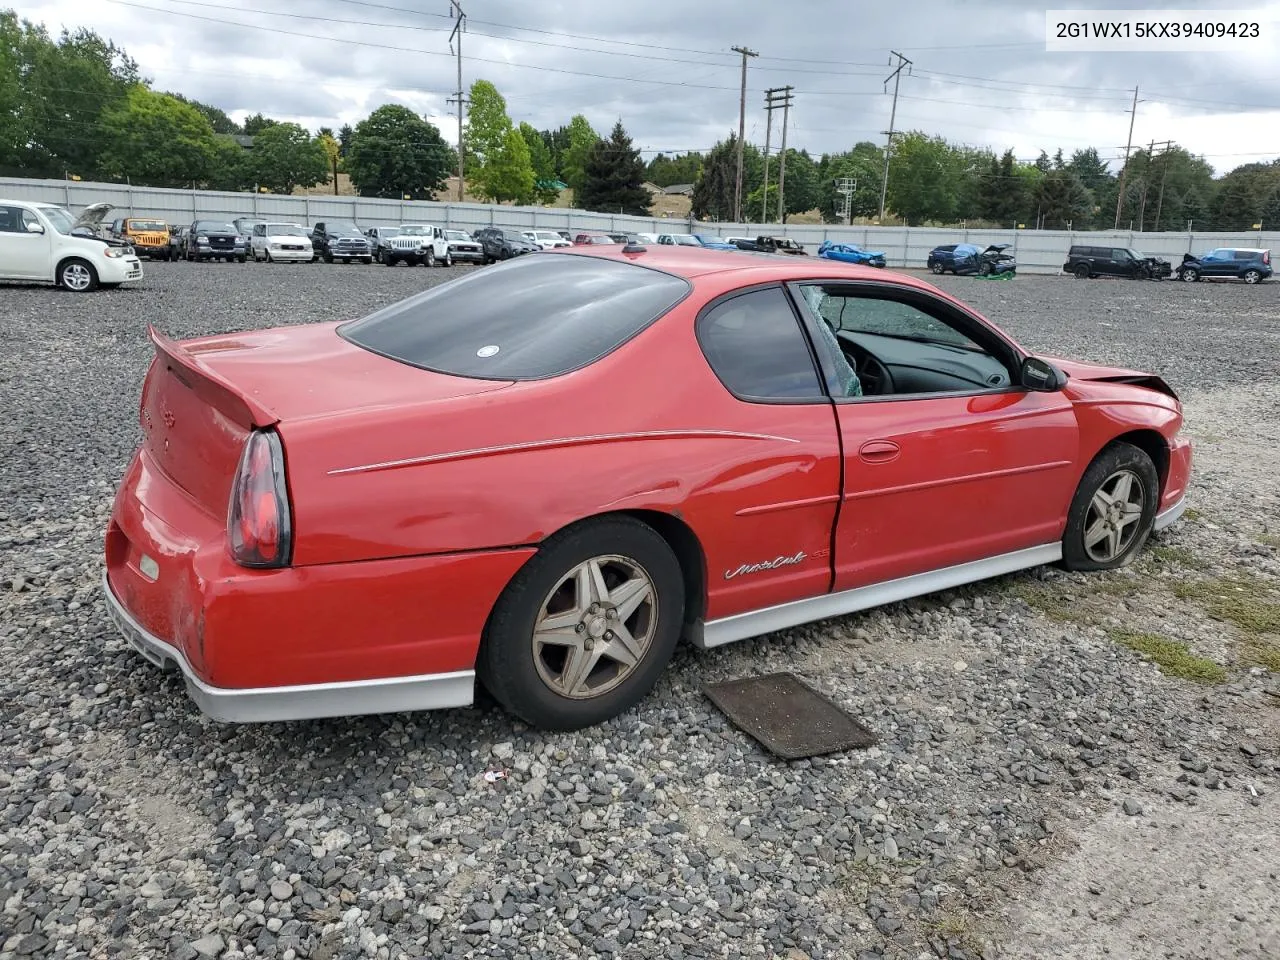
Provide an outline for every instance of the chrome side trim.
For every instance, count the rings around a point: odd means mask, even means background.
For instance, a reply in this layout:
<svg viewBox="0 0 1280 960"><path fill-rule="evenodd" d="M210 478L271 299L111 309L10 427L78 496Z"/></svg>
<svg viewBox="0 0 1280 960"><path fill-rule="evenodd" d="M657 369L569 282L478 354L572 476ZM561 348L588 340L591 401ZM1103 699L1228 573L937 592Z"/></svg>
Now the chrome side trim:
<svg viewBox="0 0 1280 960"><path fill-rule="evenodd" d="M474 695L474 670L446 673L317 684L251 688L221 688L208 685L197 677L180 649L148 632L126 611L114 594L104 572L102 585L109 616L126 640L151 663L164 669L178 669L183 675L189 695L203 713L215 720L238 723L273 722L471 706Z"/></svg>
<svg viewBox="0 0 1280 960"><path fill-rule="evenodd" d="M768 440L782 442L799 443L799 439L777 436L735 431L707 429L689 429L683 430L648 431L571 437L531 441L463 450L341 468L328 471L328 476L394 469L400 467L483 457L505 453L632 440L671 439L727 439Z"/></svg>
<svg viewBox="0 0 1280 960"><path fill-rule="evenodd" d="M1181 518L1187 508L1187 499L1185 493L1178 501L1156 516L1153 525L1153 530L1157 531L1165 529Z"/></svg>
<svg viewBox="0 0 1280 960"><path fill-rule="evenodd" d="M1058 561L1062 556L1062 545L1060 541L836 593L831 593L709 621L703 625L700 637L697 631L692 632L691 639L696 646L705 649L815 621L843 615Z"/></svg>

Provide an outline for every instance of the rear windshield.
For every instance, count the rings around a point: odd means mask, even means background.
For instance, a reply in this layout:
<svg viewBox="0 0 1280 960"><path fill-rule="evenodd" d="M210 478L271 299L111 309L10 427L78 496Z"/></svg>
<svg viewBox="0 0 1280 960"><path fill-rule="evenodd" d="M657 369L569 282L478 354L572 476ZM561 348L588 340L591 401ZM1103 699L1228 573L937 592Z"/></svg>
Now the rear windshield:
<svg viewBox="0 0 1280 960"><path fill-rule="evenodd" d="M400 362L446 374L485 379L539 379L560 375L600 359L646 327L685 297L692 286L682 278L637 265L598 258L545 253L517 258L445 283L339 328L340 334L354 344Z"/></svg>

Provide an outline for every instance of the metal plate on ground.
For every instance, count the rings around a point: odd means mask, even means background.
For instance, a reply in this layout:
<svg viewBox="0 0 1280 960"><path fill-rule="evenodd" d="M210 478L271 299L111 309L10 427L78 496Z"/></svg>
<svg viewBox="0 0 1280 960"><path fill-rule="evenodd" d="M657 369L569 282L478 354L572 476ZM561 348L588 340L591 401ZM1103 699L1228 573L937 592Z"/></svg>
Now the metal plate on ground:
<svg viewBox="0 0 1280 960"><path fill-rule="evenodd" d="M789 672L778 673L705 685L703 691L732 722L759 742L774 755L784 759L798 759L871 746L877 741L876 735L855 720L831 701Z"/></svg>

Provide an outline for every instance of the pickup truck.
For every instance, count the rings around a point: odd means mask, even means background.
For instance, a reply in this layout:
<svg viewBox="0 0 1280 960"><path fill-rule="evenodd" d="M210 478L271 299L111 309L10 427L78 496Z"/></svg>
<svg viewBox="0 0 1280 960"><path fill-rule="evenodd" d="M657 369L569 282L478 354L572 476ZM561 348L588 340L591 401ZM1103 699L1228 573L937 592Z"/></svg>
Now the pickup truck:
<svg viewBox="0 0 1280 960"><path fill-rule="evenodd" d="M785 237L759 236L753 240L745 238L729 238L728 242L732 242L738 249L750 251L776 253L801 256L808 255L802 244L790 238Z"/></svg>

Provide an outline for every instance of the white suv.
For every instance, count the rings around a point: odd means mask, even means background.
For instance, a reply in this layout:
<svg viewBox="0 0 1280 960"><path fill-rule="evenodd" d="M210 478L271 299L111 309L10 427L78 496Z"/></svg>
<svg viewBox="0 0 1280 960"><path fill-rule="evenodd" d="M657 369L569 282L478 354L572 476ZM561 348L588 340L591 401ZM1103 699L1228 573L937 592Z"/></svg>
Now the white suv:
<svg viewBox="0 0 1280 960"><path fill-rule="evenodd" d="M448 240L443 229L431 224L407 223L399 225L396 233L383 241L381 259L384 264L392 266L401 261L411 265L421 263L429 267L437 263L446 267L452 266L453 260Z"/></svg>
<svg viewBox="0 0 1280 960"><path fill-rule="evenodd" d="M526 239L545 250L572 246L571 242L555 231L549 230L525 230L522 234Z"/></svg>
<svg viewBox="0 0 1280 960"><path fill-rule="evenodd" d="M53 283L73 292L89 292L99 287L114 288L123 283L143 279L142 263L130 244L101 239L95 232L113 205L105 203L91 204L77 218L61 205L0 199L0 280L10 280Z"/></svg>

